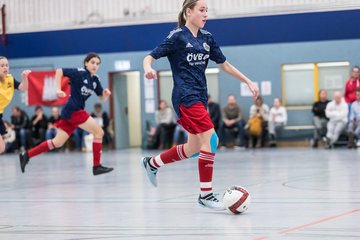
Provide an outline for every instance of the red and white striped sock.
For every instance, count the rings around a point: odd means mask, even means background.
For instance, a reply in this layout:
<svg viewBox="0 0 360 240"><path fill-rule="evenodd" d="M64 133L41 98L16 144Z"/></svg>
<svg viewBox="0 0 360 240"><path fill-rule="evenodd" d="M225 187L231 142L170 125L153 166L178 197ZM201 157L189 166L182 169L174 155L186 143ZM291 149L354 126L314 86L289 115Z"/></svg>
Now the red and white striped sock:
<svg viewBox="0 0 360 240"><path fill-rule="evenodd" d="M41 143L35 147L29 150L28 149L28 154L29 158L31 158L45 152L47 152L54 149L55 147L52 142L52 140L48 140Z"/></svg>
<svg viewBox="0 0 360 240"><path fill-rule="evenodd" d="M212 153L204 151L200 151L200 153L198 161L198 165L200 181L200 186L201 196L204 196L212 192L212 185L213 167L215 155L215 153Z"/></svg>
<svg viewBox="0 0 360 240"><path fill-rule="evenodd" d="M159 168L164 165L167 164L185 159L187 159L188 158L185 153L184 148L184 144L180 145L178 145L173 147L165 152L162 153L151 159L149 163L150 163L151 167L158 168Z"/></svg>

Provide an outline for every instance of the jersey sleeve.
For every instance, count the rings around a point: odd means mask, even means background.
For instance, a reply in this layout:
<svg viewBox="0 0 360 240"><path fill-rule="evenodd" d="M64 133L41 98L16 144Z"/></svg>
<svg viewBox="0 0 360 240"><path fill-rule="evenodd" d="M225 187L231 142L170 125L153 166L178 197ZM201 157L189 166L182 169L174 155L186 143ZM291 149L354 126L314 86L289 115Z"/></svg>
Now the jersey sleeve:
<svg viewBox="0 0 360 240"><path fill-rule="evenodd" d="M153 57L154 59L158 59L162 57L168 56L174 53L175 52L176 44L175 45L176 40L176 36L174 36L175 32L173 30L163 42L154 49L153 49L149 55Z"/></svg>
<svg viewBox="0 0 360 240"><path fill-rule="evenodd" d="M215 63L220 64L224 63L226 61L226 57L223 54L219 46L215 40L211 35L210 37L210 59L215 62Z"/></svg>
<svg viewBox="0 0 360 240"><path fill-rule="evenodd" d="M94 91L95 92L97 96L102 96L103 92L103 88L99 79L100 78L96 78L96 87Z"/></svg>
<svg viewBox="0 0 360 240"><path fill-rule="evenodd" d="M77 77L78 75L79 77L79 70L76 68L63 68L62 71L63 71L63 75L69 78L71 82L72 79Z"/></svg>
<svg viewBox="0 0 360 240"><path fill-rule="evenodd" d="M14 89L19 89L20 82L18 82L15 78L14 80Z"/></svg>

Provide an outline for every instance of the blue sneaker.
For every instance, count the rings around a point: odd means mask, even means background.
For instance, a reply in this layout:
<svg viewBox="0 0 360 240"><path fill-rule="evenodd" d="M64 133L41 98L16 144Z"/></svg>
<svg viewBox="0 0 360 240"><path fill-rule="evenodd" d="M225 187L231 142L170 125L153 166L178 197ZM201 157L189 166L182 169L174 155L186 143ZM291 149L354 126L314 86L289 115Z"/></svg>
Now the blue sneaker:
<svg viewBox="0 0 360 240"><path fill-rule="evenodd" d="M212 193L209 194L203 197L200 195L199 194L198 200L198 204L202 207L211 209L217 211L221 211L225 210L225 208L222 202L218 200L216 196Z"/></svg>
<svg viewBox="0 0 360 240"><path fill-rule="evenodd" d="M156 187L157 187L157 180L156 175L158 171L158 169L151 169L151 168L149 164L150 159L151 161L151 157L143 157L140 162L148 177L148 178L153 186Z"/></svg>

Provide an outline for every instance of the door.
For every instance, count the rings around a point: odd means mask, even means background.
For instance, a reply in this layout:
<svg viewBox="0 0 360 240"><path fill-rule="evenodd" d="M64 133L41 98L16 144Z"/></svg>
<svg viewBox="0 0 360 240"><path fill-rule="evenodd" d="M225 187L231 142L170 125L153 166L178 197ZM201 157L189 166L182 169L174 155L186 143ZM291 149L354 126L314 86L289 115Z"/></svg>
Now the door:
<svg viewBox="0 0 360 240"><path fill-rule="evenodd" d="M123 73L116 73L112 74L113 103L114 126L115 130L115 145L116 149L120 149L134 147L140 147L141 145L142 134L141 131L141 107L140 84L140 72L125 72Z"/></svg>

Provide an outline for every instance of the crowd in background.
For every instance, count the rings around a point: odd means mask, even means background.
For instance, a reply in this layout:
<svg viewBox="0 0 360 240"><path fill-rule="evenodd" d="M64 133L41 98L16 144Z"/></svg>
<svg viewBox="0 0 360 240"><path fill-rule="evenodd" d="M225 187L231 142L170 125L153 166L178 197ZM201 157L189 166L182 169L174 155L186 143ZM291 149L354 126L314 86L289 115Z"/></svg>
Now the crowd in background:
<svg viewBox="0 0 360 240"><path fill-rule="evenodd" d="M287 123L287 113L286 108L282 106L280 98L274 98L271 109L264 101L260 95L249 109L249 119L244 119L243 112L234 95L228 95L227 104L222 108L208 95L208 110L216 132L220 139L220 147L224 148L271 147L276 147L278 142ZM360 147L360 67L354 66L350 76L346 83L344 93L337 91L333 92L332 100L328 99L327 90L319 90L318 100L312 105L314 132L312 147L316 148L322 145L326 148L332 148L340 142L346 143L349 148ZM52 107L50 117L45 115L41 106L36 106L34 114L30 119L27 113L17 106L13 106L10 121L4 121L8 133L3 137L6 144L6 152L10 153L30 148L45 140L52 139L56 134L54 123L60 119L60 112L58 107ZM155 114L155 126L148 129L148 137L145 148L152 149L166 149L187 141L187 133L176 121L175 113L165 100L160 100L158 109ZM91 115L105 132L103 141L105 146L111 146L113 134L109 129L110 121L109 115L103 110L101 104L97 102ZM64 149L86 151L86 139L92 137L85 131L78 127L73 134L70 142L66 145Z"/></svg>
<svg viewBox="0 0 360 240"><path fill-rule="evenodd" d="M286 108L282 106L280 98L274 98L272 108L265 104L261 95L255 100L249 111L249 119L245 120L242 110L234 95L228 95L226 106L221 109L218 103L213 102L211 96L208 96L208 111L220 140L220 147L226 148L233 147L237 148L258 147L276 147L278 142L287 123L287 113ZM318 101L314 102L312 109L313 116L314 132L312 143L312 147L317 148L320 144L328 148L332 148L340 141L345 142L349 148L353 148L360 147L360 91L359 66L354 66L350 76L346 83L344 93L337 91L334 92L332 101L328 100L327 90L319 90ZM153 149L162 149L186 142L186 133L182 127L176 123L173 111L164 100L160 101L159 109L156 113L156 128L150 132L148 148Z"/></svg>
<svg viewBox="0 0 360 240"><path fill-rule="evenodd" d="M50 116L48 117L43 111L42 106L36 106L34 114L30 119L26 112L17 106L13 106L12 108L10 121L5 121L7 132L3 137L6 144L6 148L5 152L8 153L16 152L28 149L35 146L41 142L54 138L56 134L57 130L54 124L60 119L60 111L58 107L52 107ZM105 146L110 144L112 137L109 131L110 119L107 113L102 110L102 106L99 102L94 105L94 110L91 115L95 120L104 130L104 137L103 142ZM77 128L74 132L68 144L64 146L64 150L72 150L87 151L86 139L92 137L87 132L79 128Z"/></svg>

